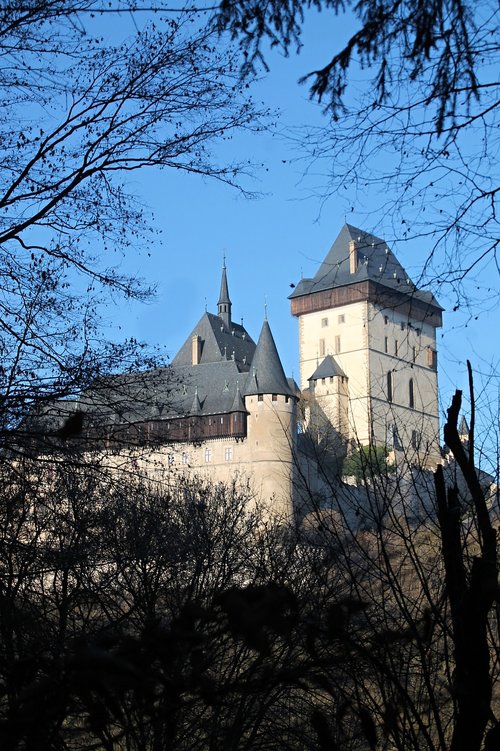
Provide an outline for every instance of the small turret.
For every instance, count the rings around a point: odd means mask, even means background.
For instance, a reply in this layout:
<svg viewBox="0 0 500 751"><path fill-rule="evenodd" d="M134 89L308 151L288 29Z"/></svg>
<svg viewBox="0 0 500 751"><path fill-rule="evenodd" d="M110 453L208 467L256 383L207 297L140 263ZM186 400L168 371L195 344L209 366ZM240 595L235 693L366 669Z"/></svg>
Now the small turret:
<svg viewBox="0 0 500 751"><path fill-rule="evenodd" d="M230 328L231 324L231 309L232 305L229 296L225 260L224 256L221 282L220 293L218 303L218 315L222 320L227 328Z"/></svg>

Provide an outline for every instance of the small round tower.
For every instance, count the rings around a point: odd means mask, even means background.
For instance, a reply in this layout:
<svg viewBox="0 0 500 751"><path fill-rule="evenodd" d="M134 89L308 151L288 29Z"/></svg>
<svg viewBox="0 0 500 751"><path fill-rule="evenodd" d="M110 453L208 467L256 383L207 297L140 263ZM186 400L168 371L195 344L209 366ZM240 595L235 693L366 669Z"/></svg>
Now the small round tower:
<svg viewBox="0 0 500 751"><path fill-rule="evenodd" d="M252 462L257 494L269 511L270 516L290 523L293 516L293 499L295 487L296 440L297 426L297 392L293 382L289 382L285 375L267 318L263 324L255 353L253 358L244 393L245 405L248 412L247 433L248 449Z"/></svg>

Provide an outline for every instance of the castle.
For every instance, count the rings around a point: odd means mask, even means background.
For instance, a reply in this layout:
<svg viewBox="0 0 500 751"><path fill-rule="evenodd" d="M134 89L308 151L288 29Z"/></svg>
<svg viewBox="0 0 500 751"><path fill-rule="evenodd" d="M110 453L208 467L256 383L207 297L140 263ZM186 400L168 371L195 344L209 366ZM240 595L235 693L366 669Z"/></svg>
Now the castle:
<svg viewBox="0 0 500 751"><path fill-rule="evenodd" d="M300 387L285 375L268 320L264 320L257 344L243 326L233 321L226 266L223 270L216 313L204 312L168 368L114 380L114 399L101 398L96 387L80 400L78 409L95 414L108 425L107 441L112 446L120 435L135 434L135 443L148 446L148 461L162 473L191 472L227 482L235 478L251 482L254 492L278 515L288 517L300 503L301 483L307 482L309 491L321 492L320 474L315 466L319 456L332 465L360 446L379 445L404 454L417 464L431 464L439 457L436 330L442 323L442 309L431 293L416 288L384 240L345 224L313 279L301 279L290 296L292 314L297 318L299 333Z"/></svg>

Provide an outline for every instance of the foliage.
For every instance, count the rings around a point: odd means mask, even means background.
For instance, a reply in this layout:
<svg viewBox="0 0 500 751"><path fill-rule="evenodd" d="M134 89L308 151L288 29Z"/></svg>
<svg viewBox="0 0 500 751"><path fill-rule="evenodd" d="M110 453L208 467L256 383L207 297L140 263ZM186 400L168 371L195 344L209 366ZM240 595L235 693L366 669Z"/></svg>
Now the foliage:
<svg viewBox="0 0 500 751"><path fill-rule="evenodd" d="M460 396L455 397L445 432L467 482L458 489L446 467L436 476L418 467L360 487L332 484L331 507L311 513L301 529L282 529L261 513L247 486L215 484L175 475L156 458L144 475L123 456L89 452L88 463L68 445L61 453L31 459L25 455L1 461L0 479L4 501L0 515L0 741L4 749L68 748L195 749L231 748L252 751L337 748L361 751L390 747L400 750L459 751L461 738L469 738L469 751L493 749L498 735L499 666L495 646L499 631L494 606L498 599L495 540L488 506L468 454L461 455L457 424Z"/></svg>
<svg viewBox="0 0 500 751"><path fill-rule="evenodd" d="M392 470L392 465L387 462L388 452L387 446L375 445L370 444L366 446L362 446L354 451L345 458L342 468L342 475L346 477L355 477L357 481L362 481L377 475L384 475Z"/></svg>

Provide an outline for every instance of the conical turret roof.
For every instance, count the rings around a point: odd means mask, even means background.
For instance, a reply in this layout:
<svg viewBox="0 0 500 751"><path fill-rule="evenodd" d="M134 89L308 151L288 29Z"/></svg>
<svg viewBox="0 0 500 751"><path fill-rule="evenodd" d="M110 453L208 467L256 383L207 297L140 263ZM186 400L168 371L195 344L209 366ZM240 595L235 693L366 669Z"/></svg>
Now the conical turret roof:
<svg viewBox="0 0 500 751"><path fill-rule="evenodd" d="M269 324L266 318L263 324L253 359L245 390L245 395L262 394L278 394L291 396L295 395L288 382L284 372Z"/></svg>
<svg viewBox="0 0 500 751"><path fill-rule="evenodd" d="M226 266L224 261L222 272L220 291L218 305L225 304L231 304L229 296L228 287Z"/></svg>

